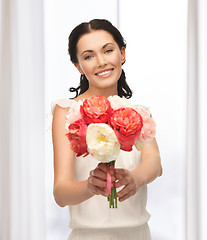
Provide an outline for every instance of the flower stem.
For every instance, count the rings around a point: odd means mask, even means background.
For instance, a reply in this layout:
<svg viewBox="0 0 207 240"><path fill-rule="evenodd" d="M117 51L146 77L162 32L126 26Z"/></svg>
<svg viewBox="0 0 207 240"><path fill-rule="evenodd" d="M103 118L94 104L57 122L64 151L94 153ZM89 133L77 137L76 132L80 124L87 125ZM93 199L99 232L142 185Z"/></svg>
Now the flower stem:
<svg viewBox="0 0 207 240"><path fill-rule="evenodd" d="M109 205L110 209L112 206L113 208L117 208L117 197L116 188L114 187L111 188L111 193L108 197ZM115 160L112 161L108 163L105 163L110 167L115 165ZM111 168L114 169L114 168L115 167Z"/></svg>

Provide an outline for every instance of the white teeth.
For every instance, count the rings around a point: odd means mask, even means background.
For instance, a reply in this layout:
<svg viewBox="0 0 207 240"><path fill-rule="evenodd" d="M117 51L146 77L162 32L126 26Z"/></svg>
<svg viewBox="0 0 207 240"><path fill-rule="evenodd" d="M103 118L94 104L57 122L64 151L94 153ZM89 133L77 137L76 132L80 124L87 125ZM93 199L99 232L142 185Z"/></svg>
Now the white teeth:
<svg viewBox="0 0 207 240"><path fill-rule="evenodd" d="M101 73L97 74L101 76L107 74L111 72L113 70L108 70L110 71L105 71Z"/></svg>

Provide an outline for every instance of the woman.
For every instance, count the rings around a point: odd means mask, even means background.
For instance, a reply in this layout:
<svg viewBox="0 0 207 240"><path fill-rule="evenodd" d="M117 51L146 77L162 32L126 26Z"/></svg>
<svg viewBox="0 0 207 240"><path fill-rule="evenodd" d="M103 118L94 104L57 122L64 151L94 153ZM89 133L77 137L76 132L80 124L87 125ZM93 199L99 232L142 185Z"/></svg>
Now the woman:
<svg viewBox="0 0 207 240"><path fill-rule="evenodd" d="M147 223L151 215L146 211L147 189L146 185L154 180L162 174L162 169L158 147L155 139L148 145L144 146L141 152L137 151L135 147L132 152L121 152L116 161L116 169L112 179L118 192L117 195L119 202L118 209L109 209L107 202L105 197L109 195L106 190L106 166L102 163L99 164L88 155L87 157L76 157L70 148L66 137L67 131L65 128L66 116L71 106L85 99L98 95L107 97L117 95L121 97L130 98L132 93L126 81L122 65L125 61L125 51L126 45L120 33L111 23L106 20L95 19L87 23L83 23L77 26L71 33L69 37L69 52L71 60L81 74L80 86L77 88L71 88L70 92L76 92L76 97L72 100L57 101L54 106L52 131L53 135L54 157L54 196L58 205L62 207L69 206L71 218L70 225L72 232L68 239L130 239L147 240L151 239L149 228Z"/></svg>

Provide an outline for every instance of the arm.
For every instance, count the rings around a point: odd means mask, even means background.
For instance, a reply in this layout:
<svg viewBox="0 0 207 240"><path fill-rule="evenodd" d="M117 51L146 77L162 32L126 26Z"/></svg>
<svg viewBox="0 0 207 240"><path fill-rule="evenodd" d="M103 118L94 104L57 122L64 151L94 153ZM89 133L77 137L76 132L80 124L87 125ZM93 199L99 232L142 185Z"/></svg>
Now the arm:
<svg viewBox="0 0 207 240"><path fill-rule="evenodd" d="M162 169L160 155L157 143L155 137L150 143L149 145L146 144L143 148L141 152L141 162L140 166L136 169L132 171L132 174L134 174L136 178L137 182L140 182L140 187L143 185L147 184L155 180L157 177L162 175Z"/></svg>
<svg viewBox="0 0 207 240"><path fill-rule="evenodd" d="M59 206L63 207L67 205L74 205L86 200L90 198L92 195L88 190L87 186L88 182L87 180L79 182L74 182L74 175L73 171L74 165L74 154L70 148L68 140L66 136L67 131L65 128L66 119L66 115L68 111L68 108L61 108L60 106L56 105L54 112L53 118L52 131L53 142L54 158L54 197L56 202Z"/></svg>
<svg viewBox="0 0 207 240"><path fill-rule="evenodd" d="M83 181L74 181L74 171L73 173L74 165L74 157L75 155L71 149L70 150L69 142L66 136L67 131L65 128L66 119L66 115L68 111L68 108L62 108L56 105L53 116L52 133L53 138L54 160L54 197L57 204L62 207L69 205L75 205L80 203L90 198L94 195L98 195L109 196L104 189L106 188L106 169L105 165L101 164L95 169L90 172L89 178Z"/></svg>
<svg viewBox="0 0 207 240"><path fill-rule="evenodd" d="M119 180L115 183L115 187L119 187L124 186L122 190L117 193L117 197L118 196L120 201L123 201L132 196L138 191L140 187L153 181L157 178L157 177L162 175L162 169L159 151L156 140L154 139L149 145L145 145L142 150L141 153L141 163L138 168L137 168L132 171L131 172L125 169L117 169L115 173L116 179Z"/></svg>

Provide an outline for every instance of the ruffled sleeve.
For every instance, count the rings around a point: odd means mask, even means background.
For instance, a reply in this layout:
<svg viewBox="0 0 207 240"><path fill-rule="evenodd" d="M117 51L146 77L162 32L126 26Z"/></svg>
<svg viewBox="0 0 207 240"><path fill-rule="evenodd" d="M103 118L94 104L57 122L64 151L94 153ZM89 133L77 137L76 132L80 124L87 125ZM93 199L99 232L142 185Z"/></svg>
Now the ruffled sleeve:
<svg viewBox="0 0 207 240"><path fill-rule="evenodd" d="M76 100L66 99L59 99L57 100L52 102L51 105L51 113L53 116L54 110L56 105L58 105L63 108L67 108L72 106L73 104L74 106L74 101Z"/></svg>
<svg viewBox="0 0 207 240"><path fill-rule="evenodd" d="M47 113L47 118L49 122L49 128L48 126L47 131L49 131L49 133L52 129L52 123L54 111L56 105L58 105L63 108L68 108L69 106L69 108L75 104L75 100L67 99L60 99L53 101L51 104L51 112Z"/></svg>
<svg viewBox="0 0 207 240"><path fill-rule="evenodd" d="M48 129L50 131L52 128L52 122L55 106L58 105L63 108L69 108L69 109L66 115L66 128L67 130L70 123L75 121L81 118L80 111L80 105L82 104L82 100L77 101L69 99L59 99L57 100L52 102L51 105L51 112L47 114L47 117L50 123L50 125Z"/></svg>

